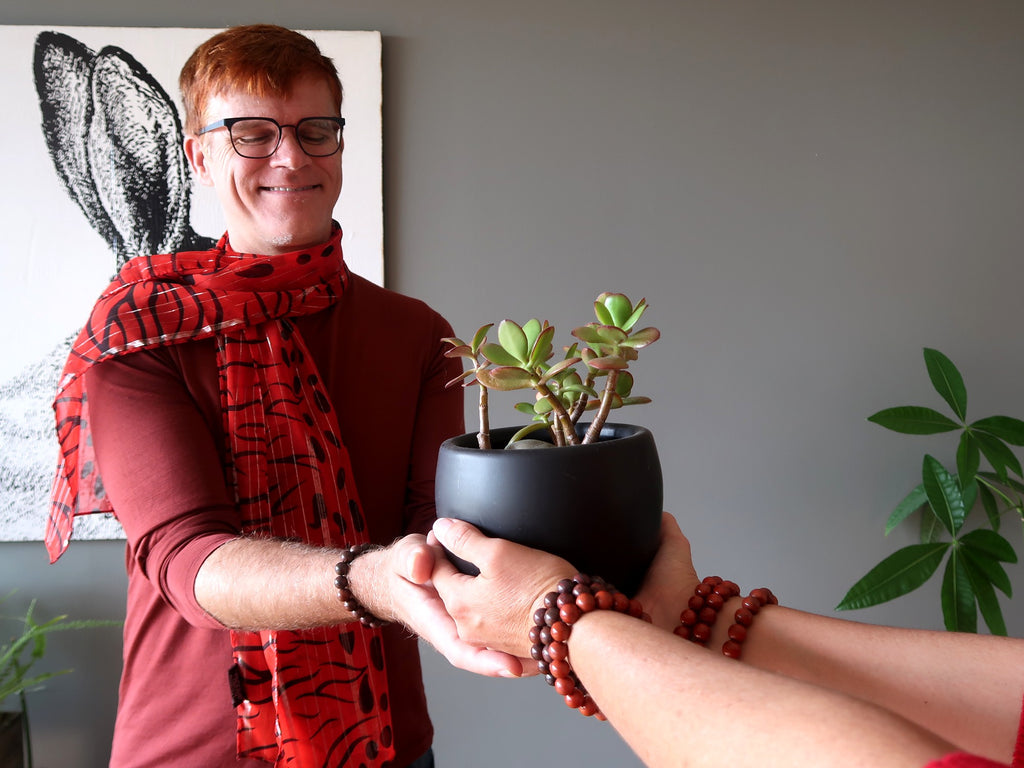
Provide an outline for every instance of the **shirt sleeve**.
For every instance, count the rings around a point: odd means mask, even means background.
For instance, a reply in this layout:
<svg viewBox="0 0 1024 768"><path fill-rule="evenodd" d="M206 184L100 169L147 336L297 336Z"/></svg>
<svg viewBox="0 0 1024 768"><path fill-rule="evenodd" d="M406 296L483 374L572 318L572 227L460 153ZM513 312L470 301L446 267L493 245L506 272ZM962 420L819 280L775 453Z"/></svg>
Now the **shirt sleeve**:
<svg viewBox="0 0 1024 768"><path fill-rule="evenodd" d="M142 351L98 364L86 373L86 394L89 399L91 435L104 488L127 537L130 558L138 570L186 621L200 627L223 628L197 604L194 593L195 576L204 560L216 548L240 534L239 520L223 480L219 446L202 405L216 395L202 386L189 388L173 358L182 349ZM188 354L204 354L203 346L195 344Z"/></svg>

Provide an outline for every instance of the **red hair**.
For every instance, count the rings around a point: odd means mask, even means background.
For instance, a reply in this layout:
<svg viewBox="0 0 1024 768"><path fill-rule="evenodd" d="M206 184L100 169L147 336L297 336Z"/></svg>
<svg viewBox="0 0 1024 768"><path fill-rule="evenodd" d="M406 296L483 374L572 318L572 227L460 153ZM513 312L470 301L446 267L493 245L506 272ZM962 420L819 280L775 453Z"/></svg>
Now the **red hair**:
<svg viewBox="0 0 1024 768"><path fill-rule="evenodd" d="M324 55L313 40L295 31L275 25L257 24L232 27L217 34L196 48L182 69L178 80L184 104L186 133L194 134L203 127L204 111L211 96L239 91L259 96L272 95L288 95L297 79L304 76L320 77L328 84L339 115L342 99L342 87L333 61Z"/></svg>

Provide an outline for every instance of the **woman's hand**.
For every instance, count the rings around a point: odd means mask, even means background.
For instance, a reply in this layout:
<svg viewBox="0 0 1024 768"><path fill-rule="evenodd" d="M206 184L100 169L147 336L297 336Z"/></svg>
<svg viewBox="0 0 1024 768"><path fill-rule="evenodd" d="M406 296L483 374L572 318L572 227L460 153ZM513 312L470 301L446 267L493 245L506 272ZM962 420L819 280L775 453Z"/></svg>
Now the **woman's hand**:
<svg viewBox="0 0 1024 768"><path fill-rule="evenodd" d="M679 624L679 616L700 580L693 566L689 542L682 533L675 518L665 511L662 517L659 549L646 575L640 590L636 596L656 626L671 631Z"/></svg>
<svg viewBox="0 0 1024 768"><path fill-rule="evenodd" d="M457 556L475 564L481 572L477 577L461 574L441 552L436 556L432 582L458 629L459 637L467 643L505 652L527 660L530 655L529 631L533 624L533 611L540 605L545 594L553 590L559 580L573 576L577 571L565 559L502 539L487 537L468 522L442 518L436 521L428 542L436 541ZM527 661L524 666L528 671L535 665Z"/></svg>

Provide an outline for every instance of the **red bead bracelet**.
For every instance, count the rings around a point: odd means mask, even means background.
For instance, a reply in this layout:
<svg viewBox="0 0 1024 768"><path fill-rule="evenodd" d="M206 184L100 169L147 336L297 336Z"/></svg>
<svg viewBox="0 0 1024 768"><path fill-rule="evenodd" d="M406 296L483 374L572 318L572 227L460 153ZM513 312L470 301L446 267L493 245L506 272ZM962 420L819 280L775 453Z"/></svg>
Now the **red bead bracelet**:
<svg viewBox="0 0 1024 768"><path fill-rule="evenodd" d="M704 578L696 588L686 607L680 614L680 624L673 632L681 638L706 646L711 636L711 628L726 601L741 594L739 588L734 582L724 580L715 575ZM770 590L762 587L754 590L744 599L734 615L734 622L727 631L728 638L722 646L723 654L734 659L740 659L744 642L755 615L766 605L778 605L778 600Z"/></svg>
<svg viewBox="0 0 1024 768"><path fill-rule="evenodd" d="M598 706L574 672L569 661L568 641L574 624L586 613L595 610L613 610L650 621L650 617L645 614L639 601L630 598L600 578L578 574L571 579L564 579L558 583L556 590L545 595L543 605L534 612L534 626L530 631L531 653L547 683L563 696L567 706L576 709L584 715L605 719Z"/></svg>
<svg viewBox="0 0 1024 768"><path fill-rule="evenodd" d="M374 615L361 604L350 589L348 575L351 564L355 559L366 552L383 548L378 545L365 543L350 546L342 550L339 561L335 567L336 576L334 582L338 592L338 596L344 608L352 614L363 625L372 628L378 628L390 623Z"/></svg>

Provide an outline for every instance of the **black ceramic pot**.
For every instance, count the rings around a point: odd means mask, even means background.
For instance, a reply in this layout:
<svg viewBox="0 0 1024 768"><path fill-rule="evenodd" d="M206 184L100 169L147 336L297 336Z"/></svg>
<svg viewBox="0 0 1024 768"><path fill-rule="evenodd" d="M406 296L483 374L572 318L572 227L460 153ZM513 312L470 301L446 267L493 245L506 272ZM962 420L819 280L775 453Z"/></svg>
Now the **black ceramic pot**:
<svg viewBox="0 0 1024 768"><path fill-rule="evenodd" d="M598 442L580 446L507 450L502 448L518 428L502 428L491 431L493 449L479 450L475 432L447 440L440 448L435 486L437 515L471 522L488 535L504 538L562 556L582 572L601 576L627 594L634 595L657 548L663 502L663 482L656 445L651 431L634 425L605 424ZM463 572L477 574L476 566L451 558Z"/></svg>

